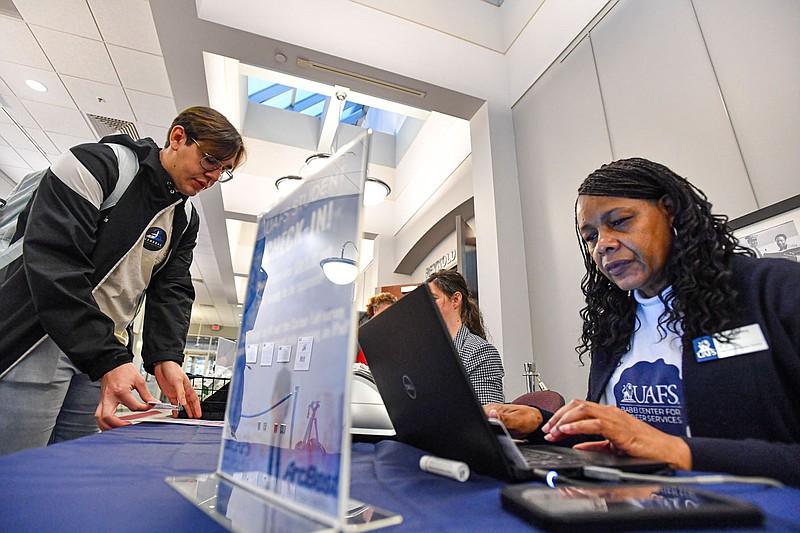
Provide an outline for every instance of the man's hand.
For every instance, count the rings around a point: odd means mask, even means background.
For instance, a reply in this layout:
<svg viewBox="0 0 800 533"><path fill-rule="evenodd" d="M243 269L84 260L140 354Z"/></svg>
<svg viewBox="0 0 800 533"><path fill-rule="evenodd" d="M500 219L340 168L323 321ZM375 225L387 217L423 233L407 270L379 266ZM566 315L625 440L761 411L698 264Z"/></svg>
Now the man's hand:
<svg viewBox="0 0 800 533"><path fill-rule="evenodd" d="M200 400L192 386L190 381L183 371L180 365L172 361L163 361L155 364L154 374L161 390L171 403L177 405L182 405L190 418L198 418L202 415L200 404Z"/></svg>
<svg viewBox="0 0 800 533"><path fill-rule="evenodd" d="M683 439L663 432L638 419L616 407L579 400L573 400L557 411L542 429L546 433L545 440L555 442L572 435L599 435L607 440L596 442L587 442L576 445L576 449L611 452L617 454L668 462L675 469L690 470L692 465L691 451Z"/></svg>
<svg viewBox="0 0 800 533"><path fill-rule="evenodd" d="M126 363L106 373L101 379L101 398L95 413L95 418L100 429L105 431L112 428L131 424L131 422L119 419L116 415L117 406L121 403L133 411L146 410L150 407L145 403L139 403L131 391L136 390L145 402L155 400L148 390L144 379L132 363Z"/></svg>
<svg viewBox="0 0 800 533"><path fill-rule="evenodd" d="M513 438L525 438L541 426L543 419L541 412L534 407L525 405L489 403L483 406L486 416L499 419L505 426Z"/></svg>

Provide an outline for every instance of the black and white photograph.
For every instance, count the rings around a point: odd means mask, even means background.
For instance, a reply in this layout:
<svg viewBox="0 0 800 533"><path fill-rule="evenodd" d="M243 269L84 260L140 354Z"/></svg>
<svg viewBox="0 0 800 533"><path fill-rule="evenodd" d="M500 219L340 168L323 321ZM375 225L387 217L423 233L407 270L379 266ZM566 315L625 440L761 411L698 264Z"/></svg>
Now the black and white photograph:
<svg viewBox="0 0 800 533"><path fill-rule="evenodd" d="M797 228L800 223L800 196L795 196L784 201L764 208L739 218L731 220L729 224L734 230L734 235L739 239L741 244L755 251L757 257L783 258L800 263L800 233Z"/></svg>

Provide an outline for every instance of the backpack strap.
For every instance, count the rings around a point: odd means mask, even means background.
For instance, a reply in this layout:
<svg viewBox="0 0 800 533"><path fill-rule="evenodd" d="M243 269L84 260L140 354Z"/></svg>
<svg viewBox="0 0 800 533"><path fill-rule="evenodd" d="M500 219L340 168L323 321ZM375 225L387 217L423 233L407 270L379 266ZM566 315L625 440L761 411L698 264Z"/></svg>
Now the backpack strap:
<svg viewBox="0 0 800 533"><path fill-rule="evenodd" d="M8 199L7 204L0 209L0 272L23 254L24 235L14 243L10 242L16 232L17 220L21 212L25 209L46 173L47 168L27 174L13 190ZM114 189L101 204L100 211L114 206L126 191L139 170L139 162L135 152L131 148L118 144L106 143L114 152L118 161L119 177ZM186 211L189 216L191 211Z"/></svg>
<svg viewBox="0 0 800 533"><path fill-rule="evenodd" d="M47 170L43 169L28 174L16 185L9 195L6 203L0 210L0 273L22 254L22 238L12 243L13 236L16 232L18 219L38 187Z"/></svg>

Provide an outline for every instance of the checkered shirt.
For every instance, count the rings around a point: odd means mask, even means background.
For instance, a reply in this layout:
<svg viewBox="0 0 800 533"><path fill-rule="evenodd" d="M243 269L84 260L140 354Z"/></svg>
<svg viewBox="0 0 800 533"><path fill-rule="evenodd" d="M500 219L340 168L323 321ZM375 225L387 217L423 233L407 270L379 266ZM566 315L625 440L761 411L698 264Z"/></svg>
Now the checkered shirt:
<svg viewBox="0 0 800 533"><path fill-rule="evenodd" d="M504 370L499 352L494 346L478 336L470 332L466 326L462 325L455 338L454 343L476 395L481 404L504 402L503 382Z"/></svg>

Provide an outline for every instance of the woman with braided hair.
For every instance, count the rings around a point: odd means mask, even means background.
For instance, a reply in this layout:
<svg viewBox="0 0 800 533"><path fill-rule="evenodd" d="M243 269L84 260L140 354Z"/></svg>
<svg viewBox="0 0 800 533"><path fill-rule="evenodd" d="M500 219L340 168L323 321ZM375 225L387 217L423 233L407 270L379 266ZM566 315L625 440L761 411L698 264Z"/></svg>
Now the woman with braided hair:
<svg viewBox="0 0 800 533"><path fill-rule="evenodd" d="M504 401L503 384L504 371L498 350L491 344L486 341L486 335L482 315L475 300L471 295L463 276L454 270L440 270L430 275L426 281L429 287L458 352L476 395L481 404Z"/></svg>
<svg viewBox="0 0 800 533"><path fill-rule="evenodd" d="M800 265L780 259L758 259L731 234L726 217L712 214L707 195L665 166L637 157L610 163L590 174L578 189L575 222L586 270L582 283L586 306L581 312L583 329L578 354L591 356L588 401L573 400L551 416L529 407L489 406L517 435L554 442L582 435L599 436L599 440L581 442L574 447L666 461L678 469L691 469L773 477L800 486L800 318Z"/></svg>

